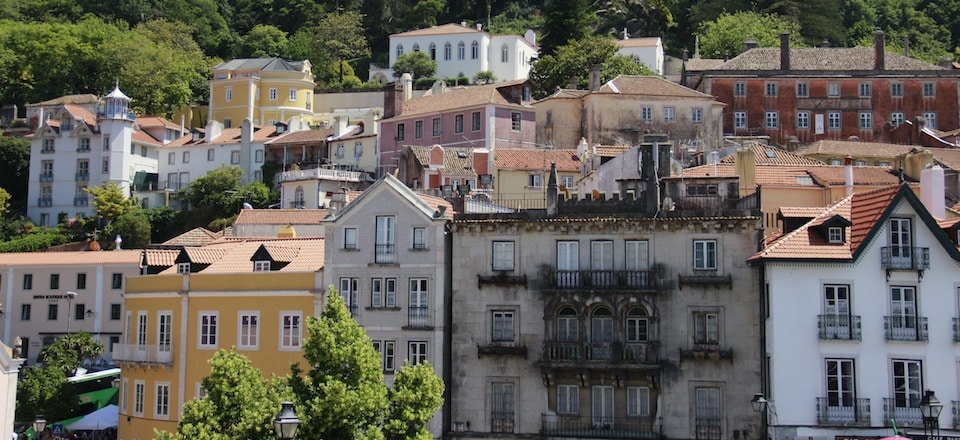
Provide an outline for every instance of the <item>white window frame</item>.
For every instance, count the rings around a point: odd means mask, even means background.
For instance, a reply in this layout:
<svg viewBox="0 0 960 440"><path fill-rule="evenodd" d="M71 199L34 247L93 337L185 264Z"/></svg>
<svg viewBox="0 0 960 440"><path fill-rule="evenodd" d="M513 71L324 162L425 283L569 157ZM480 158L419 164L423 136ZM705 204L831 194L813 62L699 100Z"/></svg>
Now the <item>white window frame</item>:
<svg viewBox="0 0 960 440"><path fill-rule="evenodd" d="M148 327L148 316L146 311L139 311L137 315L137 341L136 345L141 349L147 345Z"/></svg>
<svg viewBox="0 0 960 440"><path fill-rule="evenodd" d="M255 310L242 310L238 312L237 348L243 350L258 350L259 346L260 312Z"/></svg>
<svg viewBox="0 0 960 440"><path fill-rule="evenodd" d="M798 111L797 114L797 125L796 123L798 129L810 129L810 113L807 111Z"/></svg>
<svg viewBox="0 0 960 440"><path fill-rule="evenodd" d="M717 239L695 239L693 242L693 266L694 270L715 270L719 267L717 263L719 245Z"/></svg>
<svg viewBox="0 0 960 440"><path fill-rule="evenodd" d="M183 151L182 154L182 163L186 164L190 162L190 151Z"/></svg>
<svg viewBox="0 0 960 440"><path fill-rule="evenodd" d="M128 410L130 397L129 396L130 389L129 384L129 378L123 378L121 382L121 388L119 397L121 413L126 414Z"/></svg>
<svg viewBox="0 0 960 440"><path fill-rule="evenodd" d="M904 113L902 112L892 112L891 115L891 122L893 123L894 127L898 127L904 123Z"/></svg>
<svg viewBox="0 0 960 440"><path fill-rule="evenodd" d="M926 111L928 112L923 112L923 116L926 122L926 127L932 129L937 129L937 111Z"/></svg>
<svg viewBox="0 0 960 440"><path fill-rule="evenodd" d="M215 159L215 149L213 148L209 148L207 151L207 160L210 161L214 161Z"/></svg>
<svg viewBox="0 0 960 440"><path fill-rule="evenodd" d="M288 92L288 100L291 101L296 101L297 99L297 93L298 93L297 89L293 88L290 88Z"/></svg>
<svg viewBox="0 0 960 440"><path fill-rule="evenodd" d="M427 351L428 346L426 341L408 341L408 354L407 359L410 365L418 365L428 360Z"/></svg>
<svg viewBox="0 0 960 440"><path fill-rule="evenodd" d="M225 98L226 102L231 102L233 98L233 91L232 87L227 87L225 90Z"/></svg>
<svg viewBox="0 0 960 440"><path fill-rule="evenodd" d="M218 349L219 323L219 311L198 311L197 341L199 349Z"/></svg>
<svg viewBox="0 0 960 440"><path fill-rule="evenodd" d="M628 417L646 417L650 416L650 391L648 387L634 386L628 386L626 389L627 402L626 403L626 413Z"/></svg>
<svg viewBox="0 0 960 440"><path fill-rule="evenodd" d="M923 82L922 85L922 93L924 98L932 97L936 97L936 88L935 83L931 82Z"/></svg>
<svg viewBox="0 0 960 440"><path fill-rule="evenodd" d="M426 240L426 227L413 227L412 230L412 249L427 249Z"/></svg>
<svg viewBox="0 0 960 440"><path fill-rule="evenodd" d="M522 131L522 114L519 112L511 112L510 116L511 118L511 131L516 132Z"/></svg>
<svg viewBox="0 0 960 440"><path fill-rule="evenodd" d="M134 416L143 418L144 412L145 386L145 381L139 379L134 381L134 387L133 394L134 392L133 412Z"/></svg>
<svg viewBox="0 0 960 440"><path fill-rule="evenodd" d="M809 97L809 88L808 83L804 82L798 82L796 85L796 96L800 98L804 98Z"/></svg>
<svg viewBox="0 0 960 440"><path fill-rule="evenodd" d="M695 107L691 109L691 122L696 123L702 123L703 121L703 109L699 107Z"/></svg>
<svg viewBox="0 0 960 440"><path fill-rule="evenodd" d="M386 372L391 373L395 371L396 367L396 341L388 341L384 340L383 343L383 370Z"/></svg>
<svg viewBox="0 0 960 440"><path fill-rule="evenodd" d="M733 116L734 114L734 129L747 129L748 125L747 120L747 111L734 111Z"/></svg>
<svg viewBox="0 0 960 440"><path fill-rule="evenodd" d="M835 226L831 226L833 227L828 227L828 243L834 244L843 243L843 227Z"/></svg>
<svg viewBox="0 0 960 440"><path fill-rule="evenodd" d="M238 150L234 150L232 151L231 152L231 164L235 165L240 163L240 151Z"/></svg>
<svg viewBox="0 0 960 440"><path fill-rule="evenodd" d="M161 310L157 312L157 350L161 352L168 352L172 351L173 316L173 310Z"/></svg>
<svg viewBox="0 0 960 440"><path fill-rule="evenodd" d="M357 249L357 228L344 228L344 249Z"/></svg>
<svg viewBox="0 0 960 440"><path fill-rule="evenodd" d="M826 128L833 130L838 130L842 129L842 114L838 111L831 111L827 113L828 124Z"/></svg>
<svg viewBox="0 0 960 440"><path fill-rule="evenodd" d="M846 358L827 358L825 361L825 370L824 375L825 379L826 399L828 408L853 408L856 404L856 372L854 359Z"/></svg>
<svg viewBox="0 0 960 440"><path fill-rule="evenodd" d="M646 121L652 121L653 119L653 108L648 106L643 106L645 107L641 107L641 120Z"/></svg>
<svg viewBox="0 0 960 440"><path fill-rule="evenodd" d="M863 82L859 84L858 91L858 96L862 98L868 98L872 96L872 84L868 82Z"/></svg>
<svg viewBox="0 0 960 440"><path fill-rule="evenodd" d="M258 260L253 262L254 263L253 272L265 272L271 270L271 260Z"/></svg>
<svg viewBox="0 0 960 440"><path fill-rule="evenodd" d="M265 151L257 149L259 150L255 150L255 163L262 163L264 160L264 152Z"/></svg>
<svg viewBox="0 0 960 440"><path fill-rule="evenodd" d="M859 114L859 128L863 130L864 129L873 129L873 116L872 112L868 111L860 111Z"/></svg>
<svg viewBox="0 0 960 440"><path fill-rule="evenodd" d="M765 113L765 127L768 129L775 129L779 128L779 116L777 111L769 111Z"/></svg>
<svg viewBox="0 0 960 440"><path fill-rule="evenodd" d="M528 175L528 183L527 188L542 188L542 175L534 173Z"/></svg>
<svg viewBox="0 0 960 440"><path fill-rule="evenodd" d="M891 366L892 394L895 408L916 408L918 405L923 393L923 374L922 361L914 359L892 359Z"/></svg>
<svg viewBox="0 0 960 440"><path fill-rule="evenodd" d="M739 81L734 83L734 97L745 97L747 94L747 90L746 83L742 81Z"/></svg>
<svg viewBox="0 0 960 440"><path fill-rule="evenodd" d="M775 82L766 82L765 85L765 96L770 97L774 97L778 96L778 84Z"/></svg>
<svg viewBox="0 0 960 440"><path fill-rule="evenodd" d="M514 342L516 337L516 312L513 310L491 310L491 340L494 342Z"/></svg>
<svg viewBox="0 0 960 440"><path fill-rule="evenodd" d="M694 343L700 345L719 345L720 341L720 316L719 312L713 311L698 311L693 313L694 325L694 333L693 335Z"/></svg>
<svg viewBox="0 0 960 440"><path fill-rule="evenodd" d="M278 92L277 88L269 88L268 91L268 99L272 101L276 101L278 98Z"/></svg>
<svg viewBox="0 0 960 440"><path fill-rule="evenodd" d="M170 386L170 382L155 382L154 409L154 415L156 419L164 420L168 420L170 416L171 391Z"/></svg>
<svg viewBox="0 0 960 440"><path fill-rule="evenodd" d="M557 384L557 401L556 410L557 414L568 414L575 415L579 414L579 386L566 384Z"/></svg>
<svg viewBox="0 0 960 440"><path fill-rule="evenodd" d="M676 121L676 111L675 107L668 106L663 108L663 118L665 122L671 123Z"/></svg>
<svg viewBox="0 0 960 440"><path fill-rule="evenodd" d="M279 347L281 351L295 351L302 349L303 331L304 324L302 311L281 311L279 323Z"/></svg>
<svg viewBox="0 0 960 440"><path fill-rule="evenodd" d="M178 263L177 266L177 273L180 274L189 274L190 272L190 264L191 263L188 262L184 263Z"/></svg>
<svg viewBox="0 0 960 440"><path fill-rule="evenodd" d="M890 96L894 98L903 98L903 83L899 82L892 82L890 85Z"/></svg>
<svg viewBox="0 0 960 440"><path fill-rule="evenodd" d="M839 82L829 82L827 86L827 96L835 98L841 96L841 88Z"/></svg>
<svg viewBox="0 0 960 440"><path fill-rule="evenodd" d="M515 268L515 241L492 241L492 271L513 271Z"/></svg>

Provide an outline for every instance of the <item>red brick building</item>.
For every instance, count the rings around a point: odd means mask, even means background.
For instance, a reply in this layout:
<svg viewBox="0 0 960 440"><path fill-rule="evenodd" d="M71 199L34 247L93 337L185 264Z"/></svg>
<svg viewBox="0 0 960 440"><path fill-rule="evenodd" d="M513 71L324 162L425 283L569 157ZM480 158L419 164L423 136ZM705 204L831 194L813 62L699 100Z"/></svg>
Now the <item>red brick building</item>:
<svg viewBox="0 0 960 440"><path fill-rule="evenodd" d="M717 100L726 104L723 117L724 133L738 135L768 135L776 143L806 143L821 140L845 140L855 136L864 141L875 141L881 138L885 124L896 126L918 117L924 117L927 127L944 130L960 127L960 72L884 50L884 34L877 30L873 47L834 48L830 47L790 48L789 34L781 35L781 48L751 48L738 56L710 70L684 72L682 83L691 81L687 86L715 96Z"/></svg>

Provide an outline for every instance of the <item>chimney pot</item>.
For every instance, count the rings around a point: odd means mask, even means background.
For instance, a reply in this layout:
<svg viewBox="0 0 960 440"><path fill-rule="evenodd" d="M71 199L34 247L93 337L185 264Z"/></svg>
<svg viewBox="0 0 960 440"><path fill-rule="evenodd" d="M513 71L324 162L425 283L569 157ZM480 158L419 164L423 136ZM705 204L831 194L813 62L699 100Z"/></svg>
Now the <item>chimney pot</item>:
<svg viewBox="0 0 960 440"><path fill-rule="evenodd" d="M785 31L780 35L781 43L780 53L781 63L781 70L790 70L790 36L789 32Z"/></svg>
<svg viewBox="0 0 960 440"><path fill-rule="evenodd" d="M875 59L874 70L885 70L885 38L884 33L881 29L877 29L874 34L874 39Z"/></svg>

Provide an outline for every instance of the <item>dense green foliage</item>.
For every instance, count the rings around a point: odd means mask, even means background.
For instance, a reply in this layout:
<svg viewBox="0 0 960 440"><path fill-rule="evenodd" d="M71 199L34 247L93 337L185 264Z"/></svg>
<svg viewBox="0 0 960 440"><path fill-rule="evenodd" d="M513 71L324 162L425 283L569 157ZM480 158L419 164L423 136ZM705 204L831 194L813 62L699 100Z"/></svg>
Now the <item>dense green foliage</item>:
<svg viewBox="0 0 960 440"><path fill-rule="evenodd" d="M261 180L242 185L243 172L241 168L224 164L191 182L189 186L180 190L176 194L177 198L188 203L191 209L189 216L188 224L197 224L205 226L216 220L233 217L238 213L244 202L249 203L255 208L265 208L275 200L275 196Z"/></svg>
<svg viewBox="0 0 960 440"><path fill-rule="evenodd" d="M23 421L33 420L35 414L44 414L48 420L60 420L75 416L80 408L79 399L73 387L67 384L67 379L85 359L94 359L102 355L104 347L89 334L84 332L79 332L60 337L41 351L38 358L42 365L23 368L20 373L17 391L16 420Z"/></svg>
<svg viewBox="0 0 960 440"><path fill-rule="evenodd" d="M559 47L554 55L542 56L534 65L529 76L534 84L534 97L543 98L553 93L556 88L569 88L573 85L580 89L587 89L589 85L589 72L592 66L601 66L601 82L607 81L621 74L640 75L652 75L652 71L631 58L616 54L617 46L610 37L587 37L580 40L575 40Z"/></svg>
<svg viewBox="0 0 960 440"><path fill-rule="evenodd" d="M723 13L714 21L703 24L704 35L701 39L700 51L702 56L708 58L724 58L741 52L744 41L748 37L756 39L760 47L779 47L781 33L785 31L795 35L799 27L798 22L786 20L775 15L752 12L738 12L734 14ZM792 46L804 46L804 41L791 41Z"/></svg>
<svg viewBox="0 0 960 440"><path fill-rule="evenodd" d="M394 77L398 78L404 73L411 73L414 79L429 78L435 74L438 66L436 61L431 59L425 52L416 51L403 54L397 58L393 67Z"/></svg>
<svg viewBox="0 0 960 440"><path fill-rule="evenodd" d="M0 187L6 190L11 196L10 203L11 213L16 213L25 208L26 204L30 151L30 141L26 139L7 136L0 136Z"/></svg>
<svg viewBox="0 0 960 440"><path fill-rule="evenodd" d="M55 245L66 243L68 241L68 237L54 229L46 229L34 228L30 232L7 241L0 242L0 253L19 252L32 252L45 249Z"/></svg>

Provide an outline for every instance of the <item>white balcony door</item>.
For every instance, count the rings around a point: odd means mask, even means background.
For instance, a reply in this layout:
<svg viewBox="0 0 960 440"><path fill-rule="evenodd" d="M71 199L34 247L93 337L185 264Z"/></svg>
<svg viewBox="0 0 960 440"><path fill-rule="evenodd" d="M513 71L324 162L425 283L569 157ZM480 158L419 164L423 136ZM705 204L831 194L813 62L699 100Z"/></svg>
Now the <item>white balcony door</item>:
<svg viewBox="0 0 960 440"><path fill-rule="evenodd" d="M614 420L614 391L613 386L592 386L592 421L595 427L606 429L612 429Z"/></svg>
<svg viewBox="0 0 960 440"><path fill-rule="evenodd" d="M915 288L910 286L893 286L891 289L891 314L893 321L891 324L895 335L916 338L917 326L917 316Z"/></svg>
<svg viewBox="0 0 960 440"><path fill-rule="evenodd" d="M890 218L890 225L891 264L895 267L910 267L912 251L911 250L912 243L911 230L911 220L907 218Z"/></svg>
<svg viewBox="0 0 960 440"><path fill-rule="evenodd" d="M557 283L559 287L573 287L579 284L579 252L579 241L557 241Z"/></svg>
<svg viewBox="0 0 960 440"><path fill-rule="evenodd" d="M609 271L613 270L613 241L601 240L603 241L591 241L591 270L593 271L592 282L594 286L609 286L612 282L612 275Z"/></svg>
<svg viewBox="0 0 960 440"><path fill-rule="evenodd" d="M827 335L833 338L846 339L850 339L850 325L849 321L850 309L849 286L843 285L825 285L824 311L825 319L824 325L827 327Z"/></svg>

